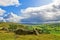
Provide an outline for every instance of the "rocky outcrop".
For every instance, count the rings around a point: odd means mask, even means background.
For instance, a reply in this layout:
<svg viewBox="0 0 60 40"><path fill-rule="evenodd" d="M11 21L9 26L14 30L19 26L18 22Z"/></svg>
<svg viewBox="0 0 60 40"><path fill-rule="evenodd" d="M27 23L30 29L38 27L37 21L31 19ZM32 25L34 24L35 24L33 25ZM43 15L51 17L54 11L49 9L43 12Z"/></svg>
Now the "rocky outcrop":
<svg viewBox="0 0 60 40"><path fill-rule="evenodd" d="M28 35L33 34L38 35L39 34L37 30L33 29L35 30L29 30L23 29L19 29L13 32L17 33L15 34L24 35Z"/></svg>

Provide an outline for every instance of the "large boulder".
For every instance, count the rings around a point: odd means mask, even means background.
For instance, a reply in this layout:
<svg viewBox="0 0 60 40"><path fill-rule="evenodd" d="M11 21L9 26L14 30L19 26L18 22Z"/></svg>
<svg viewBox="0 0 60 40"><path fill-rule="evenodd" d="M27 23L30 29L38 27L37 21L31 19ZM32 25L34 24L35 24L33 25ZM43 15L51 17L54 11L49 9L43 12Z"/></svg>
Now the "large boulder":
<svg viewBox="0 0 60 40"><path fill-rule="evenodd" d="M25 35L36 34L35 30L29 30L23 29L19 29L15 31L15 33L21 35Z"/></svg>

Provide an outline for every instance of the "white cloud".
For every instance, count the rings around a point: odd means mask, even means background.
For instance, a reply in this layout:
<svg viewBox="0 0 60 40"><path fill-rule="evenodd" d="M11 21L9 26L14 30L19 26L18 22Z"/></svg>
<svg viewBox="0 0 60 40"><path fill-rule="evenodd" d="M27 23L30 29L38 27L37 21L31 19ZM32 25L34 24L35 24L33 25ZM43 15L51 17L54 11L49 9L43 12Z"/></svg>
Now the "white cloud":
<svg viewBox="0 0 60 40"><path fill-rule="evenodd" d="M0 22L6 22L6 20L2 17L0 17Z"/></svg>
<svg viewBox="0 0 60 40"><path fill-rule="evenodd" d="M16 6L20 5L20 4L18 0L0 0L0 6L5 6L16 5Z"/></svg>
<svg viewBox="0 0 60 40"><path fill-rule="evenodd" d="M3 20L3 17L0 17L0 20Z"/></svg>
<svg viewBox="0 0 60 40"><path fill-rule="evenodd" d="M29 7L25 9L22 9L21 12L23 16L28 17L27 18L22 20L27 21L25 20L29 21L33 21L31 22L35 21L36 21L36 22L40 20L41 21L55 21L59 20L60 22L60 17L59 19L60 15L60 0L54 0L52 4L51 2L50 4L38 7ZM29 16L27 16L27 15L28 15ZM29 20L30 19L32 20Z"/></svg>
<svg viewBox="0 0 60 40"><path fill-rule="evenodd" d="M1 21L5 22L3 17L2 17L6 11L0 8L0 21Z"/></svg>
<svg viewBox="0 0 60 40"><path fill-rule="evenodd" d="M0 8L0 16L4 15L4 14L6 11Z"/></svg>
<svg viewBox="0 0 60 40"><path fill-rule="evenodd" d="M7 21L10 22L20 22L22 18L23 20L23 17L17 15L12 12L10 13L4 17L8 16L7 17L5 20L7 23Z"/></svg>

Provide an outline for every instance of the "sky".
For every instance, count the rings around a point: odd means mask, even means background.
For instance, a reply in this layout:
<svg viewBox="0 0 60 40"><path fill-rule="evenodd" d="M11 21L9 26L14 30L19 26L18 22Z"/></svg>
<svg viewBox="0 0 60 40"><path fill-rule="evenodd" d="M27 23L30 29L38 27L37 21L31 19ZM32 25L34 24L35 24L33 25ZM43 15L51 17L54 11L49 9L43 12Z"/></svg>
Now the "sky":
<svg viewBox="0 0 60 40"><path fill-rule="evenodd" d="M0 22L3 22L1 21L6 22L10 22L23 23L47 23L56 22L60 22L60 17L59 19L60 15L60 0L0 0Z"/></svg>
<svg viewBox="0 0 60 40"><path fill-rule="evenodd" d="M44 5L50 3L52 1L46 0L48 1L40 0L18 0L20 4L18 7L18 4L16 8L16 4L14 5L7 5L3 6L5 5L0 5L0 9L1 8L7 11L7 13L12 12L17 13L15 14L20 15L20 10L23 9L30 7L35 7ZM13 11L13 9L14 9L14 10Z"/></svg>

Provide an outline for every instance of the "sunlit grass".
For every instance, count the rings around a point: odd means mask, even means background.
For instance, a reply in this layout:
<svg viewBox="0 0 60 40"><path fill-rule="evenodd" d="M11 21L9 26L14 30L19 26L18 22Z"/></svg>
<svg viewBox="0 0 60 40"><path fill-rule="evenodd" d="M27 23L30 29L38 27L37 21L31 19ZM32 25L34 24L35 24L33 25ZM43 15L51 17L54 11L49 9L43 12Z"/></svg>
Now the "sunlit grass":
<svg viewBox="0 0 60 40"><path fill-rule="evenodd" d="M11 32L9 33L2 33L4 32L0 33L0 40L60 40L60 36L58 36L50 34L46 34L34 35L15 35L15 34Z"/></svg>
<svg viewBox="0 0 60 40"><path fill-rule="evenodd" d="M44 24L44 25L40 25L39 26L38 25L36 26L36 25L33 25L31 26L31 25L29 25L27 26L27 25L14 24L14 23L0 23L0 40L60 40L60 31L56 31L56 30L60 30L60 23L57 25L56 24ZM39 34L39 35L33 35L33 34L29 35L27 34L27 35L17 35L17 34L15 34L13 30L12 31L9 31L9 27L17 27L18 30L19 28L27 29L27 30L33 30L33 28L35 29L36 28L44 31L49 30L50 33L49 34L45 34L48 33L47 31L46 33L43 32L42 34ZM3 27L8 28L8 30L2 30ZM9 25L12 24L12 25ZM13 29L13 28L10 28ZM15 25L15 26L14 25ZM58 26L59 25L59 26ZM13 32L12 32L13 31Z"/></svg>
<svg viewBox="0 0 60 40"><path fill-rule="evenodd" d="M0 40L15 40L14 35L14 33L6 33L2 32L1 34L0 32Z"/></svg>
<svg viewBox="0 0 60 40"><path fill-rule="evenodd" d="M18 40L59 40L60 38L59 36L57 36L49 34L42 34L38 35L21 35L17 38L15 39Z"/></svg>

